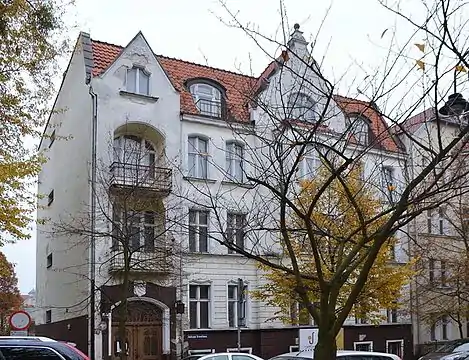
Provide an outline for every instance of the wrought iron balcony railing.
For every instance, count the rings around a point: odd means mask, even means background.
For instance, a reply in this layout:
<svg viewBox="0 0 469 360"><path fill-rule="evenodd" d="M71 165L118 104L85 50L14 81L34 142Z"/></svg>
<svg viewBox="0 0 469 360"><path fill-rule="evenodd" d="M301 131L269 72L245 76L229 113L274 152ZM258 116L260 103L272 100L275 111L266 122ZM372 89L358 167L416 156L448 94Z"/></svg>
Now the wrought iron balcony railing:
<svg viewBox="0 0 469 360"><path fill-rule="evenodd" d="M207 100L203 99L199 99L196 103L196 108L200 111L201 115L203 115L215 118L224 118L225 116L225 110L222 102L220 101Z"/></svg>
<svg viewBox="0 0 469 360"><path fill-rule="evenodd" d="M172 170L168 168L158 167L154 165L144 165L132 163L113 162L110 167L111 175L111 180L110 185L116 187L135 188L146 189L167 194L172 190Z"/></svg>
<svg viewBox="0 0 469 360"><path fill-rule="evenodd" d="M170 248L160 247L155 248L151 251L135 251L130 253L127 257L127 262L122 248L120 246L112 249L110 253L109 272L115 274L121 273L127 271L130 273L165 274L170 274L172 267L171 261L172 257L172 253ZM126 263L128 263L127 269L126 267Z"/></svg>

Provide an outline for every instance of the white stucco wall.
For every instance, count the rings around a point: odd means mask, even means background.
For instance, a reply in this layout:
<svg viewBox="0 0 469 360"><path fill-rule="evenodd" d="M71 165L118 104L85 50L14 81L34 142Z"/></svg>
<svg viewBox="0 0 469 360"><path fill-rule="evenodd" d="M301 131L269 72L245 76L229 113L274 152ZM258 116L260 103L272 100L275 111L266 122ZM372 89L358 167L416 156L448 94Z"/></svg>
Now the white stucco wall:
<svg viewBox="0 0 469 360"><path fill-rule="evenodd" d="M62 232L54 224L60 223L64 229L70 222L70 215L82 214L86 209L85 205L89 198L88 185L90 150L91 101L85 81L85 71L82 48L78 45L74 52L63 82L54 110L45 133L50 135L55 128L56 140L49 149L50 140L46 138L42 139L41 149L48 158L39 175L38 193L46 196L38 201L38 219L45 221L44 225L39 223L37 227L37 267L36 276L37 306L43 314L39 318L39 323L45 323L45 310L52 310L52 322L81 315L87 302L88 252L87 239ZM52 267L47 270L46 257L51 252L53 259ZM48 207L48 195L52 189L54 193L54 202Z"/></svg>

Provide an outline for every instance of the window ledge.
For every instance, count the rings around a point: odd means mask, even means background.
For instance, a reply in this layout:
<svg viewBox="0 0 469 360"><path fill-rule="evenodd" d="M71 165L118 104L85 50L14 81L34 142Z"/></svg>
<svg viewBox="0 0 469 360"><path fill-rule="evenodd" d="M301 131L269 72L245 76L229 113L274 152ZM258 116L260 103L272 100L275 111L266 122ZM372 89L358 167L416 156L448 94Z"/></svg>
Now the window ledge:
<svg viewBox="0 0 469 360"><path fill-rule="evenodd" d="M188 176L184 176L183 179L189 181L203 182L208 183L216 183L216 180L203 178L200 178Z"/></svg>
<svg viewBox="0 0 469 360"><path fill-rule="evenodd" d="M236 186L242 187L245 188L254 188L255 186L254 184L246 182L242 182L231 180L223 180L222 183L223 185Z"/></svg>
<svg viewBox="0 0 469 360"><path fill-rule="evenodd" d="M150 102L154 102L158 101L159 98L153 96L135 93L130 92L123 90L119 91L120 95L128 97L132 97L146 100Z"/></svg>

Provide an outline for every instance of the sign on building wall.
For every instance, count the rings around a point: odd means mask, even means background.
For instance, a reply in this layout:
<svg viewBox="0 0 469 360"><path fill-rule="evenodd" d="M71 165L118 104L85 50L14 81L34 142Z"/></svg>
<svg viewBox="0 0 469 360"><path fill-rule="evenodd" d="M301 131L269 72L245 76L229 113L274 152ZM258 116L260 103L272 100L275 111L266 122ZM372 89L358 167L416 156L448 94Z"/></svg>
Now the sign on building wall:
<svg viewBox="0 0 469 360"><path fill-rule="evenodd" d="M299 329L299 350L300 352L305 351L313 351L318 341L318 329Z"/></svg>
<svg viewBox="0 0 469 360"><path fill-rule="evenodd" d="M313 351L318 341L318 334L319 330L317 329L299 329L299 351ZM344 330L345 329L341 328L336 338L336 342L337 350L344 350Z"/></svg>

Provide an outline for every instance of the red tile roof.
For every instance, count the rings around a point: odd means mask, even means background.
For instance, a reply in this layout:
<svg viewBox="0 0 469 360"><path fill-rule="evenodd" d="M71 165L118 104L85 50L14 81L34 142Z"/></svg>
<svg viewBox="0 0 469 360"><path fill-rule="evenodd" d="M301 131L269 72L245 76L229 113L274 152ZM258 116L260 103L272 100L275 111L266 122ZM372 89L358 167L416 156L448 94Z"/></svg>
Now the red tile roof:
<svg viewBox="0 0 469 360"><path fill-rule="evenodd" d="M249 121L248 97L260 88L281 62L288 60L288 54L282 52L281 56L270 64L258 78L247 76L226 70L218 69L178 59L171 58L156 54L157 58L173 85L181 93L181 112L188 114L198 114L193 98L185 85L186 81L193 78L207 78L218 82L225 88L228 113L235 119L239 121ZM335 95L335 100L339 106L346 114L359 113L370 119L372 130L378 143L389 151L399 151L397 144L392 137L384 120L376 110L367 102ZM92 40L92 46L94 65L92 72L93 76L99 76L110 66L122 51L124 47L99 41Z"/></svg>
<svg viewBox="0 0 469 360"><path fill-rule="evenodd" d="M371 124L371 130L373 133L377 144L387 150L392 151L400 151L396 141L393 137L388 126L379 112L371 103L364 101L336 95L334 99L338 105L346 115L359 114L369 119Z"/></svg>
<svg viewBox="0 0 469 360"><path fill-rule="evenodd" d="M247 102L246 95L252 92L257 81L256 78L228 71L197 64L182 60L156 55L159 62L168 76L173 85L181 94L181 112L188 114L199 114L191 95L185 84L187 80L195 78L207 78L217 82L225 88L226 92L226 102L228 114L238 121L248 121L250 119ZM93 76L98 76L104 72L113 62L122 51L123 47L94 40L92 40L92 46L94 63Z"/></svg>

